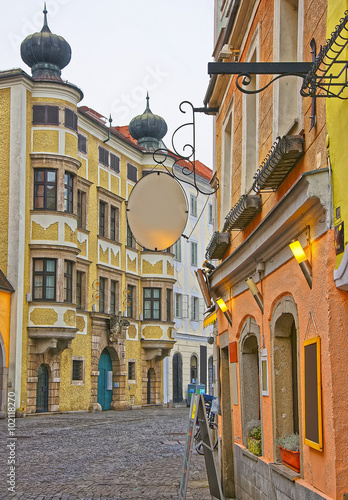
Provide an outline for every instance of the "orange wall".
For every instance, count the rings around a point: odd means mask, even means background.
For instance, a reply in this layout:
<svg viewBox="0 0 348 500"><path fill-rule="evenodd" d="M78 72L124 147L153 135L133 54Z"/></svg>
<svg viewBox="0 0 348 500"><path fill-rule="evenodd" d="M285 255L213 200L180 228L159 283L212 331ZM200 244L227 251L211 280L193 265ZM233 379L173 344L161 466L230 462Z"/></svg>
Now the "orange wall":
<svg viewBox="0 0 348 500"><path fill-rule="evenodd" d="M8 368L9 362L9 351L10 329L10 313L11 293L0 290L0 334L2 337L5 346L6 356L6 365Z"/></svg>
<svg viewBox="0 0 348 500"><path fill-rule="evenodd" d="M297 306L299 322L299 341L300 419L303 423L303 340L316 336L316 332L312 322L308 329L309 310L313 315L321 341L322 398L323 404L323 452L316 451L304 444L303 431L302 427L302 452L304 481L334 498L338 498L336 487L342 492L348 490L348 434L345 429L348 418L348 365L345 360L346 354L341 346L348 346L348 294L336 289L333 279L333 271L335 263L335 252L333 242L333 230L329 230L324 236L312 243L313 273L313 287L311 291L295 259L291 259L280 268L262 280L262 290L264 301L264 316L260 311L249 290L234 298L228 305L232 311L233 327L229 328L229 342L239 339L240 332L247 317L253 316L260 329L260 336L265 335L265 346L268 350L269 386L269 397L262 397L262 412L264 455L266 460L273 461L272 379L271 374L272 357L270 333L270 323L274 307L282 296L291 294ZM234 433L236 443L241 444L242 440L240 405L233 405ZM227 327L221 313L218 318L219 324L219 333L225 331Z"/></svg>

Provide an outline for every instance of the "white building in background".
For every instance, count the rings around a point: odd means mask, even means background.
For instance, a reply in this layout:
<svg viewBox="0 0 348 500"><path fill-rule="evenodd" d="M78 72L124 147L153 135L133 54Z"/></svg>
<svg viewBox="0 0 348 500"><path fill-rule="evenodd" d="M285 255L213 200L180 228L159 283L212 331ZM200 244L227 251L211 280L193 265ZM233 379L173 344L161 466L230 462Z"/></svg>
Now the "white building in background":
<svg viewBox="0 0 348 500"><path fill-rule="evenodd" d="M208 339L213 337L213 324L203 328L204 313L206 308L195 274L205 259L205 251L213 233L214 197L198 193L194 186L181 182L186 194L189 207L189 214L185 232L173 247L174 257L174 276L176 280L173 291L173 315L175 323L175 338L176 342L170 354L164 361L164 403L183 403L187 402L189 384L201 384L205 386L205 392L214 396L215 365L213 355L213 345L208 343ZM203 190L207 192L211 189L209 182L213 174L212 170L196 160L197 185Z"/></svg>

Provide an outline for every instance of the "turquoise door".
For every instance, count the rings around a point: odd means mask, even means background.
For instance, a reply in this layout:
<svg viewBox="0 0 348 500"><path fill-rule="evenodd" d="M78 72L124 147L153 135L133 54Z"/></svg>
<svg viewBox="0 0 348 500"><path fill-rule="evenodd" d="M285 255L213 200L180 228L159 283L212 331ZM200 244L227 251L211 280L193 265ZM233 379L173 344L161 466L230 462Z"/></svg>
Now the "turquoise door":
<svg viewBox="0 0 348 500"><path fill-rule="evenodd" d="M105 348L100 357L98 368L99 373L98 380L98 388L97 401L101 406L103 411L105 410L109 410L111 405L112 399L112 361L110 355Z"/></svg>

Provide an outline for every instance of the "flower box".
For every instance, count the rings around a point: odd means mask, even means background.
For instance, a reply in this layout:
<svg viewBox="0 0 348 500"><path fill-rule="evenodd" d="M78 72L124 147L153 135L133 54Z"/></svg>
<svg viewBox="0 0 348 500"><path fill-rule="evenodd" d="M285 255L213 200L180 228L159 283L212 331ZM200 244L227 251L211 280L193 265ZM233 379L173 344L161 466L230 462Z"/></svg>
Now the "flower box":
<svg viewBox="0 0 348 500"><path fill-rule="evenodd" d="M289 467L295 471L299 473L300 471L300 451L293 451L282 447L282 446L278 445L280 450L281 455L283 464Z"/></svg>
<svg viewBox="0 0 348 500"><path fill-rule="evenodd" d="M257 456L261 456L262 454L262 441L257 439L251 438L253 437L248 437L248 450L252 453Z"/></svg>

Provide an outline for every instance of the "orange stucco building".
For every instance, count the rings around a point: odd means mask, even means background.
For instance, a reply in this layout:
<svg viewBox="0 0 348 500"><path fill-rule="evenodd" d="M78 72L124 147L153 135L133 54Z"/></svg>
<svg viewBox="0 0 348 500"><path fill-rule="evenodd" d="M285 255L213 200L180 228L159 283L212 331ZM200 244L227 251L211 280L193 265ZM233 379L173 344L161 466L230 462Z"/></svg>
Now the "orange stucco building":
<svg viewBox="0 0 348 500"><path fill-rule="evenodd" d="M249 498L341 498L348 489L348 435L344 428L348 416L347 395L348 370L344 353L347 343L348 297L345 291L337 287L334 278L337 248L333 220L333 193L331 164L328 158L325 98L302 97L300 93L303 79L293 76L278 79L270 85L273 74L256 74L254 67L244 80L224 71L212 75L205 99L205 106L218 109L215 119L216 172L220 182L217 198L218 220L216 230L207 248L206 258L215 264L215 270L206 272L214 301L221 297L227 306L228 312L217 311L220 367L222 458L222 475L225 498ZM216 62L310 62L327 37L327 1L282 0L275 2L267 0L215 1L215 22L216 26L214 56ZM279 448L281 438L298 441L299 466L286 463ZM261 450L255 454L250 435L257 427L261 428ZM296 240L302 248L302 257L296 259L289 245ZM241 92L237 84L249 93Z"/></svg>
<svg viewBox="0 0 348 500"><path fill-rule="evenodd" d="M11 392L11 388L8 388L8 373L9 363L10 341L10 324L11 302L11 296L14 291L12 286L2 271L0 269L0 418L5 418L7 411L7 400L8 392Z"/></svg>

